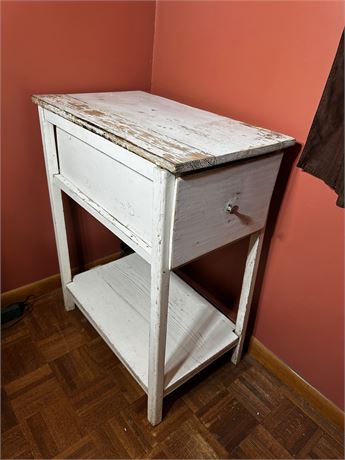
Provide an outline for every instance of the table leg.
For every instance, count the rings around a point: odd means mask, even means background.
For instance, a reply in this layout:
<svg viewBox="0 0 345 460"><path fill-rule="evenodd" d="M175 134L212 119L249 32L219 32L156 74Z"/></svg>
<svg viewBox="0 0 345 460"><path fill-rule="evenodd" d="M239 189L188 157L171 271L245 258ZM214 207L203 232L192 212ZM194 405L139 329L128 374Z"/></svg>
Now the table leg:
<svg viewBox="0 0 345 460"><path fill-rule="evenodd" d="M66 288L67 283L71 282L72 278L70 261L65 221L61 190L54 184L53 179L54 175L59 173L54 127L53 125L45 120L44 110L39 106L39 113L43 145L47 176L49 193L51 205L54 229L58 256L64 301L66 310L72 310L75 305L72 297L69 293Z"/></svg>
<svg viewBox="0 0 345 460"><path fill-rule="evenodd" d="M238 363L241 357L246 331L250 310L256 278L264 234L264 230L263 229L251 235L249 245L245 269L242 286L238 312L236 321L235 332L239 337L239 341L232 355L231 359L234 364Z"/></svg>
<svg viewBox="0 0 345 460"><path fill-rule="evenodd" d="M157 168L154 175L153 212L152 252L151 273L151 300L150 323L149 361L148 388L148 420L153 425L159 424L162 419L162 414L164 387L165 355L170 275L170 271L169 267L171 222L174 196L174 190L175 180L174 176L164 170Z"/></svg>

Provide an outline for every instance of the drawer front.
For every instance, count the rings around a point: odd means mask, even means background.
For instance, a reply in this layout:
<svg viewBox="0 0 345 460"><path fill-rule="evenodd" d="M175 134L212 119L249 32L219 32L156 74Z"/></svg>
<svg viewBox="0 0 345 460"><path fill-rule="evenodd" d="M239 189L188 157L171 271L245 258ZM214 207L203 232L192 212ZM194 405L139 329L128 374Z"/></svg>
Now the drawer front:
<svg viewBox="0 0 345 460"><path fill-rule="evenodd" d="M270 200L273 190L282 157L282 152L266 157L245 162L241 162L225 167L179 178L176 184L176 197L174 221L172 239L171 266L174 268L233 241L239 239L264 227Z"/></svg>
<svg viewBox="0 0 345 460"><path fill-rule="evenodd" d="M152 229L152 181L130 168L84 142L57 128L57 140L60 170L60 174L69 181L90 199L102 207L123 225L147 243L151 245Z"/></svg>

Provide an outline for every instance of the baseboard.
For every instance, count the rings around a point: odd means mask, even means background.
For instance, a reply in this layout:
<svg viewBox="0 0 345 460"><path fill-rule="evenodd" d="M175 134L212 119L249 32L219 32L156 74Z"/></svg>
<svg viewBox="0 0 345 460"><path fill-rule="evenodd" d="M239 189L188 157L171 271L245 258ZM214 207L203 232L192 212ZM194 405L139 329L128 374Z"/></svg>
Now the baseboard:
<svg viewBox="0 0 345 460"><path fill-rule="evenodd" d="M61 280L59 274L55 274L51 276L3 293L1 295L1 305L2 307L18 301L26 299L28 296L32 295L38 297L60 287L61 287ZM111 254L110 256L103 257L85 265L84 269L89 269L94 267L98 265L102 265L115 260L119 258L121 254L121 250L119 252ZM81 270L75 267L71 272L76 273Z"/></svg>
<svg viewBox="0 0 345 460"><path fill-rule="evenodd" d="M258 340L253 336L250 341L248 352L253 358L278 377L281 381L303 397L307 401L315 407L319 412L321 414L335 425L344 431L344 412L313 387L269 350Z"/></svg>

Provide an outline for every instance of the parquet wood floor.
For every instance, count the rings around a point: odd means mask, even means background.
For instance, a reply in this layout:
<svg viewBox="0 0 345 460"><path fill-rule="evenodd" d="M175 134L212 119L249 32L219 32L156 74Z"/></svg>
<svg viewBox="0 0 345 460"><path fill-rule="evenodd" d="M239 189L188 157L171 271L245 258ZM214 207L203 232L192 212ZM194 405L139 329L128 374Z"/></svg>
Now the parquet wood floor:
<svg viewBox="0 0 345 460"><path fill-rule="evenodd" d="M32 312L17 325L2 332L2 458L74 458L78 459L147 458L191 458L195 459L222 458L286 458L344 458L343 435L308 404L248 356L235 368L226 355L201 374L165 399L165 420L155 428L146 421L146 396L102 340L77 309L67 314L63 309L60 290L38 299Z"/></svg>

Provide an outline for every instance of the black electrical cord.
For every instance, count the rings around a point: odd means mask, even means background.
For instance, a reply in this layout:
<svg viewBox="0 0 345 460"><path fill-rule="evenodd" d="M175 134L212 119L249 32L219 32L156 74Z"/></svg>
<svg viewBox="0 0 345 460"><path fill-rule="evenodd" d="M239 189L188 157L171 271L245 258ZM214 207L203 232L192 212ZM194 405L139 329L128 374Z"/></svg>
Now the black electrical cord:
<svg viewBox="0 0 345 460"><path fill-rule="evenodd" d="M18 304L19 305L23 305L23 311L20 317L3 324L1 324L1 330L5 330L10 328L14 326L19 323L22 319L32 312L34 303L35 301L35 296L33 295L29 295L24 301L18 302L13 303L8 306L9 307L12 305ZM28 300L32 298L32 300Z"/></svg>

